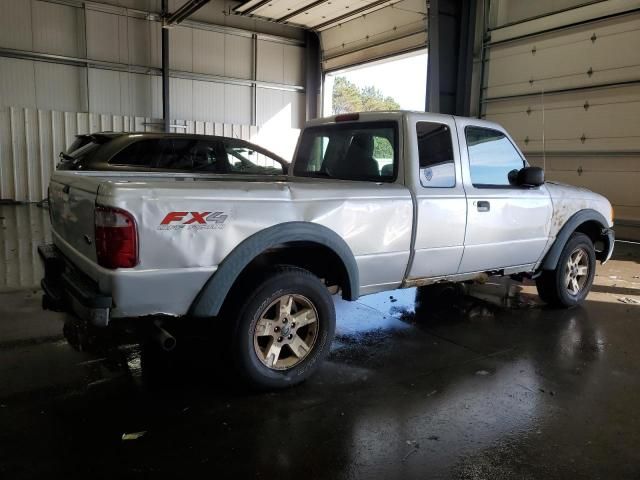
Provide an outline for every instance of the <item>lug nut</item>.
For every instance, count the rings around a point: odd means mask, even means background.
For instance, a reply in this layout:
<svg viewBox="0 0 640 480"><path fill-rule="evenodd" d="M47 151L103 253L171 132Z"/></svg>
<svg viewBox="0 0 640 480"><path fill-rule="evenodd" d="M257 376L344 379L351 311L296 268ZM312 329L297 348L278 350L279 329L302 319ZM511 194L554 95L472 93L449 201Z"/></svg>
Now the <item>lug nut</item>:
<svg viewBox="0 0 640 480"><path fill-rule="evenodd" d="M283 338L284 337L278 337L278 342L282 342Z"/></svg>
<svg viewBox="0 0 640 480"><path fill-rule="evenodd" d="M289 341L290 340L294 337L293 336L291 333L288 337Z"/></svg>
<svg viewBox="0 0 640 480"><path fill-rule="evenodd" d="M285 318L281 321L286 324L288 320Z"/></svg>
<svg viewBox="0 0 640 480"><path fill-rule="evenodd" d="M275 332L278 332L280 329L277 325L274 329Z"/></svg>
<svg viewBox="0 0 640 480"><path fill-rule="evenodd" d="M294 328L295 326L295 322L292 322L291 327Z"/></svg>

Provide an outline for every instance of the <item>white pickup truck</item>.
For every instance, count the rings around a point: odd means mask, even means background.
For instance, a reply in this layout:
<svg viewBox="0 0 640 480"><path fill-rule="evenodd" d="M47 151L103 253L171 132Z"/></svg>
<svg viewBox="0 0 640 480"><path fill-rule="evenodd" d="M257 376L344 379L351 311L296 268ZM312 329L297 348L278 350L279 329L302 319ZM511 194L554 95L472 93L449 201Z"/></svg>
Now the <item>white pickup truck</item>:
<svg viewBox="0 0 640 480"><path fill-rule="evenodd" d="M288 176L249 176L160 173L61 171L54 174L48 191L54 244L39 247L45 263L45 306L69 309L101 327L120 319L152 319L167 349L175 342L160 323L167 318L204 318L233 325L233 351L238 372L254 386L272 388L295 384L311 374L328 351L334 334L335 316L332 293L355 302L361 295L446 281L472 281L491 274L535 278L540 296L550 304L567 308L584 300L592 284L596 260L608 261L614 248L613 213L609 200L588 190L544 181L542 169L530 167L506 131L499 125L482 120L416 112L383 112L341 115L309 122L302 132Z"/></svg>

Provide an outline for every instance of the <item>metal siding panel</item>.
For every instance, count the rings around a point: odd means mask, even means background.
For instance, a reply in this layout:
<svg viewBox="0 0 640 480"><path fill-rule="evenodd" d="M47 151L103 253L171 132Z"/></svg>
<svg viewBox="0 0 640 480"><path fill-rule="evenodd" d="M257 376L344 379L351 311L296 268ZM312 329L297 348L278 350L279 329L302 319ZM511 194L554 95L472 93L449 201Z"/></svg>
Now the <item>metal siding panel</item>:
<svg viewBox="0 0 640 480"><path fill-rule="evenodd" d="M121 73L120 78L122 105L122 113L132 115L153 116L152 93L152 77L148 75L129 73Z"/></svg>
<svg viewBox="0 0 640 480"><path fill-rule="evenodd" d="M149 37L150 59L150 66L160 68L161 66L161 57L162 53L161 44L161 35L162 27L160 22L153 21L149 21L148 27Z"/></svg>
<svg viewBox="0 0 640 480"><path fill-rule="evenodd" d="M89 69L89 90L90 94L89 103L90 110L93 112L106 113L121 114L121 105L122 101L121 97L120 72L100 69Z"/></svg>
<svg viewBox="0 0 640 480"><path fill-rule="evenodd" d="M151 116L155 118L162 118L163 113L162 108L163 108L162 93L162 81L161 77L156 76L152 76L150 82L151 80L151 103L152 101L151 110Z"/></svg>
<svg viewBox="0 0 640 480"><path fill-rule="evenodd" d="M252 92L251 87L237 85L225 84L225 122L240 124L251 124L251 110Z"/></svg>
<svg viewBox="0 0 640 480"><path fill-rule="evenodd" d="M70 112L64 112L64 131L65 139L64 150L68 149L74 140L76 135L78 134L78 123L77 114Z"/></svg>
<svg viewBox="0 0 640 480"><path fill-rule="evenodd" d="M258 88L256 98L257 96L257 124L262 125L276 121L280 124L282 120L276 120L276 118L281 111L284 105L284 92L282 91L264 88Z"/></svg>
<svg viewBox="0 0 640 480"><path fill-rule="evenodd" d="M15 199L14 169L11 128L11 110L8 108L2 108L0 111L0 199Z"/></svg>
<svg viewBox="0 0 640 480"><path fill-rule="evenodd" d="M169 37L170 45L170 68L176 70L191 72L193 71L193 29L186 27L175 27L171 29Z"/></svg>
<svg viewBox="0 0 640 480"><path fill-rule="evenodd" d="M283 45L284 64L283 83L290 85L303 86L304 84L304 55L305 51L304 48L288 45Z"/></svg>
<svg viewBox="0 0 640 480"><path fill-rule="evenodd" d="M146 118L136 116L134 120L135 124L134 129L135 132L145 132L145 128Z"/></svg>
<svg viewBox="0 0 640 480"><path fill-rule="evenodd" d="M31 2L27 1L4 0L0 0L0 30L0 46L7 48L31 51L33 49L32 36L31 11Z"/></svg>
<svg viewBox="0 0 640 480"><path fill-rule="evenodd" d="M38 201L42 200L41 192L42 184L42 172L41 168L42 164L38 144L39 139L38 124L38 112L34 109L25 109L25 135L27 176L27 201Z"/></svg>
<svg viewBox="0 0 640 480"><path fill-rule="evenodd" d="M92 10L86 10L86 26L87 48L87 56L91 59L118 62L120 61L120 52L119 41L120 37L119 24L119 16L103 12Z"/></svg>
<svg viewBox="0 0 640 480"><path fill-rule="evenodd" d="M100 128L100 114L96 113L90 113L88 114L89 124L89 133L94 133L98 132L102 130L102 128Z"/></svg>
<svg viewBox="0 0 640 480"><path fill-rule="evenodd" d="M114 116L113 117L113 131L116 132L123 132L124 130L124 124L123 117L120 115L116 115Z"/></svg>
<svg viewBox="0 0 640 480"><path fill-rule="evenodd" d="M251 38L228 34L225 34L225 39L224 44L225 48L224 67L224 73L226 76L245 79L251 79L253 71L253 63L252 42Z"/></svg>
<svg viewBox="0 0 640 480"><path fill-rule="evenodd" d="M90 128L89 113L76 113L77 123L77 130L76 134L83 135L91 133Z"/></svg>
<svg viewBox="0 0 640 480"><path fill-rule="evenodd" d="M28 173L27 165L25 119L25 113L23 108L10 108L11 120L11 138L13 161L14 201L27 201L28 197Z"/></svg>
<svg viewBox="0 0 640 480"><path fill-rule="evenodd" d="M198 29L193 29L193 70L194 72L218 75L225 75L225 35L221 33Z"/></svg>
<svg viewBox="0 0 640 480"><path fill-rule="evenodd" d="M127 30L129 59L129 63L136 65L151 66L152 62L151 55L152 51L151 44L152 38L150 30L150 24L154 22L147 20L129 17Z"/></svg>
<svg viewBox="0 0 640 480"><path fill-rule="evenodd" d="M130 63L129 46L130 45L129 40L128 17L119 15L118 18L118 30L119 40L118 44L119 48L119 62L127 64Z"/></svg>
<svg viewBox="0 0 640 480"><path fill-rule="evenodd" d="M263 40L258 40L257 55L257 79L263 81L279 83L284 83L284 45L280 43L271 42Z"/></svg>
<svg viewBox="0 0 640 480"><path fill-rule="evenodd" d="M29 60L23 60L8 58L0 58L0 108L13 106L16 107L36 107L36 95L34 62Z"/></svg>
<svg viewBox="0 0 640 480"><path fill-rule="evenodd" d="M284 105L290 105L290 127L296 129L300 129L304 126L306 115L306 110L305 95L297 92L284 92L283 99Z"/></svg>
<svg viewBox="0 0 640 480"><path fill-rule="evenodd" d="M64 112L53 111L51 117L51 126L52 148L53 155L50 160L51 164L51 172L55 171L55 168L58 162L58 156L60 152L66 150L65 131Z"/></svg>
<svg viewBox="0 0 640 480"><path fill-rule="evenodd" d="M35 62L36 94L36 103L38 108L45 109L73 111L81 111L86 110L86 69L81 67L40 62Z"/></svg>
<svg viewBox="0 0 640 480"><path fill-rule="evenodd" d="M32 2L33 10L33 39L35 51L77 57L84 56L80 40L83 34L82 29L82 18L83 10L65 5L39 1Z"/></svg>
<svg viewBox="0 0 640 480"><path fill-rule="evenodd" d="M199 81L193 81L193 113L192 118L196 120L209 121L224 121L225 117L225 87L222 83Z"/></svg>
<svg viewBox="0 0 640 480"><path fill-rule="evenodd" d="M193 80L171 78L170 81L171 95L170 99L172 116L176 118L187 119L192 118L193 110Z"/></svg>

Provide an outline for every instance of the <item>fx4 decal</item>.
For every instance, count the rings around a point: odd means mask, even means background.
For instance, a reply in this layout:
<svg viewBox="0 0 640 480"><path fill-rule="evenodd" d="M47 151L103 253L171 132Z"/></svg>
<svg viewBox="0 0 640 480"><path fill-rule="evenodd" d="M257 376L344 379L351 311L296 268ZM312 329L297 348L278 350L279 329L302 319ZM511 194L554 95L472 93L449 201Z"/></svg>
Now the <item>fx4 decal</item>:
<svg viewBox="0 0 640 480"><path fill-rule="evenodd" d="M201 212L173 211L166 215L157 228L159 230L179 230L183 229L196 230L202 230L223 229L228 216L223 212L213 212L209 211Z"/></svg>

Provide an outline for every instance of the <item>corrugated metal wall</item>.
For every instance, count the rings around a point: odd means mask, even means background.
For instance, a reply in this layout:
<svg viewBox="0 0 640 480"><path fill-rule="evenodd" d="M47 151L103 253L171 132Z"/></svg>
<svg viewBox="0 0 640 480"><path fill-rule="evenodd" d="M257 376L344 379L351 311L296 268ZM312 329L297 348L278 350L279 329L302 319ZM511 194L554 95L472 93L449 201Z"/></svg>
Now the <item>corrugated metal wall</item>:
<svg viewBox="0 0 640 480"><path fill-rule="evenodd" d="M142 131L142 123L162 117L160 65L161 61L161 26L157 12L158 0L121 0L112 3L51 0L0 0L0 186L0 199L40 200L53 160L75 133L113 129ZM297 135L305 119L304 66L304 48L300 40L224 26L189 21L170 30L171 89L171 114L173 118L186 119L194 130L229 132L234 128L248 131L249 125L264 127L265 135L259 136L256 129L250 137L286 158L291 156ZM264 22L242 19L248 26L265 27L267 32L294 34L293 27L272 27ZM224 2L212 1L200 17L218 19L213 13L214 4L222 10ZM284 140L265 132L275 129L279 131ZM172 7L177 8L181 1L172 1Z"/></svg>
<svg viewBox="0 0 640 480"><path fill-rule="evenodd" d="M640 114L640 26L640 13L632 11L640 6L637 0L610 0L567 10L542 18L519 21L527 12L522 12L522 2L502 0L492 3L495 27L491 32L491 43L487 44L483 96L483 113L486 118L499 122L509 130L531 163L546 167L547 178L589 188L608 197L616 210L616 230L619 237L640 239ZM576 0L563 0L571 8Z"/></svg>
<svg viewBox="0 0 640 480"><path fill-rule="evenodd" d="M41 262L37 252L37 246L41 244L51 242L50 224L48 210L34 205L26 205L14 206L0 205L0 291L8 289L31 287L37 288L43 275Z"/></svg>
<svg viewBox="0 0 640 480"><path fill-rule="evenodd" d="M49 179L58 161L58 154L69 146L76 135L101 131L126 131L137 132L154 131L159 121L151 118L129 116L67 112L12 107L0 111L0 199L10 199L23 202L37 202L46 197ZM171 129L180 133L189 133L225 136L253 141L258 135L258 126L227 124L196 120L174 120L171 124L185 127Z"/></svg>

